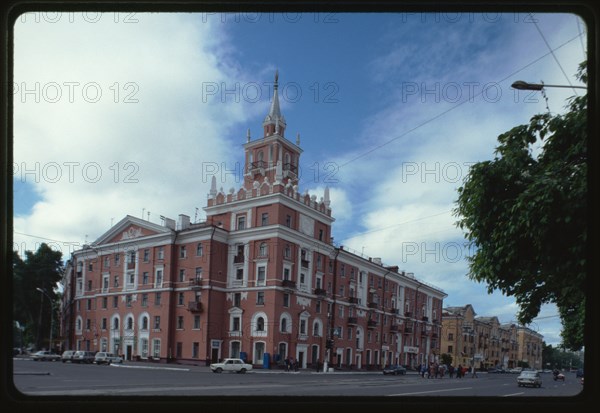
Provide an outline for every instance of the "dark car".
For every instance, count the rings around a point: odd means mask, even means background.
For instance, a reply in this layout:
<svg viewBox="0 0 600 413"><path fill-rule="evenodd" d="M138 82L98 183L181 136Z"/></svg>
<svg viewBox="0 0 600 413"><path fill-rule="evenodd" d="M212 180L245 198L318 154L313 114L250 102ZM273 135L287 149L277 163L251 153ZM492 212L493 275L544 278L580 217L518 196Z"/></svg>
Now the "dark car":
<svg viewBox="0 0 600 413"><path fill-rule="evenodd" d="M383 374L386 375L402 375L406 374L406 368L400 365L392 365L385 368L384 367Z"/></svg>
<svg viewBox="0 0 600 413"><path fill-rule="evenodd" d="M487 370L488 373L506 373L506 370L500 367L492 367Z"/></svg>
<svg viewBox="0 0 600 413"><path fill-rule="evenodd" d="M577 378L584 377L584 369L582 368L578 368L576 372L576 376Z"/></svg>

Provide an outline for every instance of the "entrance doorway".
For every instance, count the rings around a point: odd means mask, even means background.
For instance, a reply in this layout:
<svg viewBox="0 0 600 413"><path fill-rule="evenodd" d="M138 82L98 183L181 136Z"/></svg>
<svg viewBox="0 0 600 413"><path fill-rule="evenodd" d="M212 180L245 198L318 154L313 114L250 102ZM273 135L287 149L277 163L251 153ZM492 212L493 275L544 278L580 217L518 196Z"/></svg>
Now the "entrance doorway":
<svg viewBox="0 0 600 413"><path fill-rule="evenodd" d="M126 348L126 360L130 361L131 359L132 361L132 353L133 349L132 345L127 345Z"/></svg>
<svg viewBox="0 0 600 413"><path fill-rule="evenodd" d="M215 363L219 362L218 357L219 359L219 349L217 348L212 348L211 351L211 363Z"/></svg>

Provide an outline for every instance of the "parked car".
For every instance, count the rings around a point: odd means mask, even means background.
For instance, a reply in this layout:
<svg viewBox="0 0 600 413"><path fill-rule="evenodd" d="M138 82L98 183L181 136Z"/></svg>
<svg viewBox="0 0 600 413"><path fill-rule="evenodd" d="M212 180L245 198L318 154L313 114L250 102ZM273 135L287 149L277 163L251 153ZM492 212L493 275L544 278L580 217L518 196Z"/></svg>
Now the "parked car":
<svg viewBox="0 0 600 413"><path fill-rule="evenodd" d="M237 358L226 358L220 363L216 363L210 364L211 370L215 373L220 373L224 371L240 373L245 373L248 371L252 370L252 365L246 363L242 360Z"/></svg>
<svg viewBox="0 0 600 413"><path fill-rule="evenodd" d="M85 363L90 364L94 362L95 358L95 354L94 352L86 351L78 351L73 355L72 362L75 363Z"/></svg>
<svg viewBox="0 0 600 413"><path fill-rule="evenodd" d="M488 373L506 373L506 370L504 368L500 367L492 367L487 370Z"/></svg>
<svg viewBox="0 0 600 413"><path fill-rule="evenodd" d="M57 361L61 360L61 356L50 351L38 351L31 356L34 361Z"/></svg>
<svg viewBox="0 0 600 413"><path fill-rule="evenodd" d="M521 367L514 367L516 368L509 369L508 372L512 374L520 374L523 370L523 368Z"/></svg>
<svg viewBox="0 0 600 413"><path fill-rule="evenodd" d="M406 368L400 365L392 365L385 367L383 370L383 374L386 375L402 375L406 374Z"/></svg>
<svg viewBox="0 0 600 413"><path fill-rule="evenodd" d="M112 363L122 363L123 359L119 356L114 355L113 353L103 352L98 352L95 356L94 363L95 363L99 365L101 364L105 364L109 365Z"/></svg>
<svg viewBox="0 0 600 413"><path fill-rule="evenodd" d="M62 353L61 359L63 363L66 363L67 361L72 362L73 357L75 353L76 352L71 350L67 350Z"/></svg>
<svg viewBox="0 0 600 413"><path fill-rule="evenodd" d="M519 387L523 386L542 387L542 380L540 375L537 371L527 370L521 372L517 378L517 383Z"/></svg>

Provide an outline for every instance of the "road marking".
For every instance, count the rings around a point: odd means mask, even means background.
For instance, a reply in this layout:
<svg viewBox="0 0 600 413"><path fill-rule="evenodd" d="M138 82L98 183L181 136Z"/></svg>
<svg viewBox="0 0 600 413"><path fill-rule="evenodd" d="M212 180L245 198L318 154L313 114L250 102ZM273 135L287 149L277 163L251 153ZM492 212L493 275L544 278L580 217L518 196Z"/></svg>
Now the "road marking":
<svg viewBox="0 0 600 413"><path fill-rule="evenodd" d="M186 371L190 371L190 369L182 368L163 367L159 367L139 366L123 365L111 364L110 367L125 368L144 369L165 370Z"/></svg>
<svg viewBox="0 0 600 413"><path fill-rule="evenodd" d="M513 396L522 395L525 393L523 392L518 392L520 393L516 393L504 395L501 397L508 397Z"/></svg>
<svg viewBox="0 0 600 413"><path fill-rule="evenodd" d="M389 396L398 396L413 395L422 394L433 393L444 392L460 390L464 390L473 389L473 387L465 387L463 388L454 388L450 389L434 390L418 392L403 393L388 395Z"/></svg>

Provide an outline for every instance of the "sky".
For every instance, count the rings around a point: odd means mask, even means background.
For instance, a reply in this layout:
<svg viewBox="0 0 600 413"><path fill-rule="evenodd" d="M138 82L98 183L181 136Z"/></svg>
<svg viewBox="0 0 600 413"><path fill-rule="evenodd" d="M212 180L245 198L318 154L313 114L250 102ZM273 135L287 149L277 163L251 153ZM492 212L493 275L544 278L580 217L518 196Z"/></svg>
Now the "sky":
<svg viewBox="0 0 600 413"><path fill-rule="evenodd" d="M140 13L48 12L23 14L15 23L13 104L14 108L14 249L22 254L45 242L68 257L72 251L94 241L128 214L161 224L160 215L176 219L179 214L189 215L194 222L203 220L212 174L225 191L242 186L243 148L249 128L252 139L262 137L262 122L269 109L275 71L279 73L280 104L287 122L286 137L294 142L298 134L304 151L300 159L300 191L322 196L326 186L330 188L335 243L366 257L376 257L442 289L447 295L443 306L473 305L478 316L497 316L502 323L516 322L516 301L467 278L469 249L452 213L460 186L472 163L493 159L498 135L542 112L563 113L567 98L583 91L569 88L546 88L545 94L511 89L515 80L558 85L580 85L575 76L579 63L586 59L586 24L574 14L456 13ZM547 344L560 344L560 323L555 306L547 304L529 327L543 335Z"/></svg>

